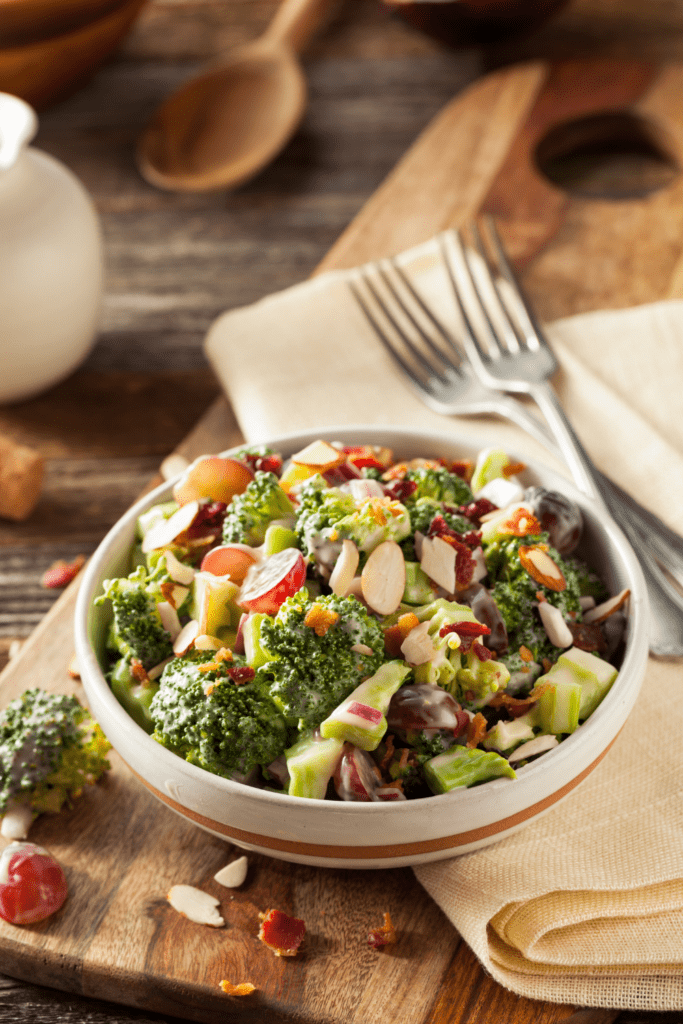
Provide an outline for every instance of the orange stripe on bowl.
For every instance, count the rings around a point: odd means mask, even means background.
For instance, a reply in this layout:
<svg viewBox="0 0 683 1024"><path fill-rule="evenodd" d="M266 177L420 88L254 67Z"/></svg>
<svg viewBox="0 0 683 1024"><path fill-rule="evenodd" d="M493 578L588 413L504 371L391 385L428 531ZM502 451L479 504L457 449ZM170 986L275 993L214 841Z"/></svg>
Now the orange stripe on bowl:
<svg viewBox="0 0 683 1024"><path fill-rule="evenodd" d="M254 833L218 822L183 806L154 787L128 765L132 773L161 801L186 818L226 837L235 841L281 852L336 860L343 859L386 859L449 850L496 835L529 820L550 807L570 792L594 770L615 742L614 738L597 758L577 776L558 790L522 811L486 826L459 833L430 840L378 846L339 846L290 841Z"/></svg>

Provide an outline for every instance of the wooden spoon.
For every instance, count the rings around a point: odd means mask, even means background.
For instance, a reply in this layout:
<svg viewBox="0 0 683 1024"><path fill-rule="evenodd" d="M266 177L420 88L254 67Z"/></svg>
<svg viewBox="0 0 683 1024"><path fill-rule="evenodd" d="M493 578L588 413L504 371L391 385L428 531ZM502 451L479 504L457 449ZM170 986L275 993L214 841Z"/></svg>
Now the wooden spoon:
<svg viewBox="0 0 683 1024"><path fill-rule="evenodd" d="M139 140L137 158L140 173L152 184L169 190L198 191L236 187L252 177L276 155L296 130L305 109L307 89L303 72L296 56L325 18L336 0L283 0L272 23L262 36L187 83L163 103Z"/></svg>

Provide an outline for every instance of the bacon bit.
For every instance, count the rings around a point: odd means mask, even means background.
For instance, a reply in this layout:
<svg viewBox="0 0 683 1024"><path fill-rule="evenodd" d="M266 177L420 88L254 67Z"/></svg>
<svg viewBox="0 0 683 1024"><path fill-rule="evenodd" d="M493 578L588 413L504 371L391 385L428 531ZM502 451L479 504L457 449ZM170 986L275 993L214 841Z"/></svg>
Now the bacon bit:
<svg viewBox="0 0 683 1024"><path fill-rule="evenodd" d="M473 474L474 468L474 462L469 459L462 460L453 460L447 467L451 473L458 476L467 482L469 482Z"/></svg>
<svg viewBox="0 0 683 1024"><path fill-rule="evenodd" d="M484 662L494 658L496 653L476 641L472 642L472 651L480 661Z"/></svg>
<svg viewBox="0 0 683 1024"><path fill-rule="evenodd" d="M383 473L381 479L384 481L388 481L403 480L407 474L408 468L408 464L404 462L396 463Z"/></svg>
<svg viewBox="0 0 683 1024"><path fill-rule="evenodd" d="M408 762L409 752L408 748L403 748L401 752L400 758L398 764L399 770L404 770L407 766Z"/></svg>
<svg viewBox="0 0 683 1024"><path fill-rule="evenodd" d="M541 603L547 600L545 594L541 591L537 591L535 594L536 600L540 603Z"/></svg>
<svg viewBox="0 0 683 1024"><path fill-rule="evenodd" d="M68 585L79 573L86 560L85 555L78 555L73 562L67 562L63 560L57 560L44 572L41 578L41 587L48 589L60 589Z"/></svg>
<svg viewBox="0 0 683 1024"><path fill-rule="evenodd" d="M399 779L392 780L389 782L384 782L382 788L385 789L395 789L403 793L403 780L399 778Z"/></svg>
<svg viewBox="0 0 683 1024"><path fill-rule="evenodd" d="M270 909L259 915L261 922L258 938L278 956L295 956L305 935L306 927L304 921L290 916L276 909Z"/></svg>
<svg viewBox="0 0 683 1024"><path fill-rule="evenodd" d="M513 514L498 527L499 531L516 536L536 535L542 532L541 524L535 516L525 508L516 508Z"/></svg>
<svg viewBox="0 0 683 1024"><path fill-rule="evenodd" d="M314 603L306 614L304 621L304 625L313 629L316 635L320 637L324 636L332 626L338 622L340 617L338 613L326 608L322 605L318 603Z"/></svg>
<svg viewBox="0 0 683 1024"><path fill-rule="evenodd" d="M221 501L213 501L200 506L195 518L182 536L190 540L204 540L209 535L215 538L218 533L222 532L222 526L227 508L226 503Z"/></svg>
<svg viewBox="0 0 683 1024"><path fill-rule="evenodd" d="M526 698L516 698L504 692L496 694L489 702L488 707L504 707L513 718L519 717L526 713L538 700L547 691L552 688L552 684L548 683L539 683Z"/></svg>
<svg viewBox="0 0 683 1024"><path fill-rule="evenodd" d="M174 591L177 585L174 581L170 580L161 583L159 588L164 599L167 602L174 608L176 607L173 597Z"/></svg>
<svg viewBox="0 0 683 1024"><path fill-rule="evenodd" d="M521 565L532 578L536 582L555 592L560 592L566 589L567 583L561 570L548 554L543 545L526 546L522 545L519 549L519 556Z"/></svg>
<svg viewBox="0 0 683 1024"><path fill-rule="evenodd" d="M552 662L546 656L542 660L542 665L543 671L547 674L550 670L552 666Z"/></svg>
<svg viewBox="0 0 683 1024"><path fill-rule="evenodd" d="M478 712L469 723L467 729L467 740L466 747L475 749L482 740L488 730L488 725L486 719L482 713Z"/></svg>
<svg viewBox="0 0 683 1024"><path fill-rule="evenodd" d="M253 453L245 453L241 455L239 460L245 464L254 471L271 472L279 476L283 463L281 456L276 454L264 455L260 455Z"/></svg>
<svg viewBox="0 0 683 1024"><path fill-rule="evenodd" d="M399 480L395 480L385 486L385 493L392 499L401 502L405 502L417 489L418 485L415 481L404 479Z"/></svg>
<svg viewBox="0 0 683 1024"><path fill-rule="evenodd" d="M414 613L407 613L400 616L396 624L384 630L384 641L386 653L392 658L399 657L401 652L401 645L413 628L419 625L419 620Z"/></svg>
<svg viewBox="0 0 683 1024"><path fill-rule="evenodd" d="M384 922L381 927L370 930L367 937L368 945L373 948L378 949L390 944L396 943L397 937L389 912L384 912Z"/></svg>
<svg viewBox="0 0 683 1024"><path fill-rule="evenodd" d="M481 661L487 660L495 656L493 652L489 651L480 644L476 642L477 638L491 633L490 627L478 622L466 621L462 621L444 626L438 633L442 637L454 633L460 637L461 641L459 649L462 653L468 653L475 645L475 652ZM481 648L488 652L483 657L479 655L476 648Z"/></svg>
<svg viewBox="0 0 683 1024"><path fill-rule="evenodd" d="M242 685L254 679L256 674L254 669L249 666L236 666L227 670L228 675L236 685Z"/></svg>
<svg viewBox="0 0 683 1024"><path fill-rule="evenodd" d="M502 468L502 475L507 478L517 475L526 469L526 464L519 462L511 462Z"/></svg>
<svg viewBox="0 0 683 1024"><path fill-rule="evenodd" d="M368 445L361 446L343 446L342 451L347 455L347 459L356 469L369 468L373 468L379 470L386 470L392 461L393 455L390 449L383 447L375 447Z"/></svg>
<svg viewBox="0 0 683 1024"><path fill-rule="evenodd" d="M464 516L478 526L482 516L489 514L490 512L497 511L499 507L487 499L483 498L458 507L458 511Z"/></svg>
<svg viewBox="0 0 683 1024"><path fill-rule="evenodd" d="M393 734L387 734L385 737L386 750L384 755L380 764L380 768L382 772L387 770L388 766L393 758L395 750L394 747L394 738Z"/></svg>
<svg viewBox="0 0 683 1024"><path fill-rule="evenodd" d="M149 686L151 681L149 676L141 661L136 658L132 658L130 663L131 673L138 683L139 683L143 686Z"/></svg>
<svg viewBox="0 0 683 1024"><path fill-rule="evenodd" d="M519 649L519 653L521 658L524 662L529 662L533 661L533 654L525 645L521 645Z"/></svg>
<svg viewBox="0 0 683 1024"><path fill-rule="evenodd" d="M235 985L226 980L219 981L219 986L226 995L242 997L248 995L255 991L255 987L253 984L246 982Z"/></svg>
<svg viewBox="0 0 683 1024"><path fill-rule="evenodd" d="M596 623L579 623L569 620L567 624L573 638L573 645L589 653L604 653L607 649L607 644L602 630L600 624Z"/></svg>

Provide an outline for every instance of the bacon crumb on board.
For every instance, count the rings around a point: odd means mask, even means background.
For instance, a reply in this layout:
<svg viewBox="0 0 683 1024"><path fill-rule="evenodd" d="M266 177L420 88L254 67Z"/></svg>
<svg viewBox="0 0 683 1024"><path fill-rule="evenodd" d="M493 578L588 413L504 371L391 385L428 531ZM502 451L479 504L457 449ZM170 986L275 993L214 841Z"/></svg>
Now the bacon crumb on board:
<svg viewBox="0 0 683 1024"><path fill-rule="evenodd" d="M270 909L259 915L261 922L258 939L274 951L277 956L295 956L305 936L306 927L304 921L290 916L276 909Z"/></svg>
<svg viewBox="0 0 683 1024"><path fill-rule="evenodd" d="M235 985L226 980L221 980L219 985L223 992L232 996L245 996L250 994L255 991L255 986L249 982L245 982Z"/></svg>
<svg viewBox="0 0 683 1024"><path fill-rule="evenodd" d="M67 562L63 560L57 560L44 572L41 578L41 587L48 589L60 589L66 586L78 575L86 560L84 555L78 555L73 562Z"/></svg>
<svg viewBox="0 0 683 1024"><path fill-rule="evenodd" d="M384 912L384 924L379 928L371 929L368 934L367 941L369 946L378 949L386 945L395 943L397 940L396 932L390 916L389 912Z"/></svg>

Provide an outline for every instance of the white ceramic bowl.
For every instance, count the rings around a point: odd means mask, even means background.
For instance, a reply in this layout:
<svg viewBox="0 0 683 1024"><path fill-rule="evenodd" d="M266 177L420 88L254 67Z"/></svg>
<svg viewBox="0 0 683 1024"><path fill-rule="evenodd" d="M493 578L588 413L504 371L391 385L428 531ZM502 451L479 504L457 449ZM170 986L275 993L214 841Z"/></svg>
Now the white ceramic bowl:
<svg viewBox="0 0 683 1024"><path fill-rule="evenodd" d="M546 467L532 463L525 472L525 482L542 484L570 495L581 506L586 524L580 552L614 593L628 586L632 593L625 655L617 681L593 715L555 749L518 771L517 780L495 779L475 788L421 799L385 804L309 800L248 787L205 772L160 746L130 718L111 693L102 672L108 610L92 606L104 579L126 574L138 514L170 495L168 483L147 495L122 517L95 552L82 580L76 612L76 647L85 691L93 713L121 758L159 800L202 828L241 847L292 862L344 868L382 868L424 863L470 852L516 831L564 798L597 766L619 733L639 693L647 658L647 597L639 565L623 533L565 479ZM346 443L374 443L391 447L397 457L472 457L483 445L471 437L372 427L325 429L324 437ZM319 436L318 430L273 440L272 447L288 456Z"/></svg>

